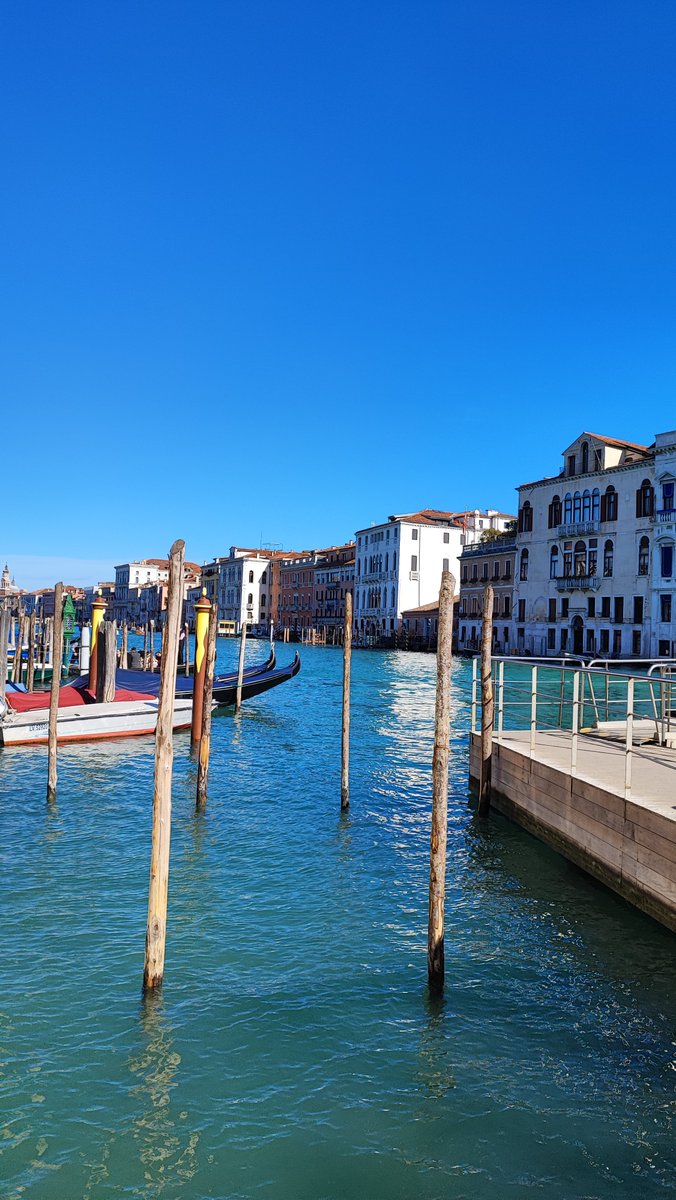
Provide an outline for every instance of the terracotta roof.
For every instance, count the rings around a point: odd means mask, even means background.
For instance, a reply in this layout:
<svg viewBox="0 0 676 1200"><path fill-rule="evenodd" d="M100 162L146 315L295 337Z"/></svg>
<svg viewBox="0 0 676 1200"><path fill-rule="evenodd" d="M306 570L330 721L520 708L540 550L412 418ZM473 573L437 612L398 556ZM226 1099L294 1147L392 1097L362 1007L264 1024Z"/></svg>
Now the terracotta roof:
<svg viewBox="0 0 676 1200"><path fill-rule="evenodd" d="M438 600L420 606L403 611L402 616L403 617L419 614L429 615L432 613L439 611L439 604Z"/></svg>
<svg viewBox="0 0 676 1200"><path fill-rule="evenodd" d="M624 440L600 435L586 431L580 436L588 437L621 448L628 448L647 453L649 447Z"/></svg>

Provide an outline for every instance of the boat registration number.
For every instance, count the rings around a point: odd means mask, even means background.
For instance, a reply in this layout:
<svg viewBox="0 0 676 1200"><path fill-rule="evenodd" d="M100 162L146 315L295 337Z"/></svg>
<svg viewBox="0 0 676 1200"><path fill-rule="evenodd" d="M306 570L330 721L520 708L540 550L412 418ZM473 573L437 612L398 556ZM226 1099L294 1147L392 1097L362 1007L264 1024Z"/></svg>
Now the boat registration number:
<svg viewBox="0 0 676 1200"><path fill-rule="evenodd" d="M39 723L37 724L33 724L28 727L30 733L40 734L48 732L48 723Z"/></svg>

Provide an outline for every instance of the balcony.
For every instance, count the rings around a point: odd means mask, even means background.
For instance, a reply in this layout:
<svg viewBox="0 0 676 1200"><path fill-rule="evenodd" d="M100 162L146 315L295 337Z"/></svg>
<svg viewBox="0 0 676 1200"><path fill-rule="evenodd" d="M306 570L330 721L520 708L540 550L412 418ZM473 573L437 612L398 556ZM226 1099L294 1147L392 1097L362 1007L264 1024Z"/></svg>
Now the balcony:
<svg viewBox="0 0 676 1200"><path fill-rule="evenodd" d="M567 592L577 590L598 590L601 584L601 579L597 576L582 575L576 576L558 577L555 581L558 592Z"/></svg>
<svg viewBox="0 0 676 1200"><path fill-rule="evenodd" d="M599 533L600 531L600 521L596 520L588 520L558 525L557 535L560 537L569 537Z"/></svg>
<svg viewBox="0 0 676 1200"><path fill-rule="evenodd" d="M673 524L676 520L676 509L664 509L660 510L656 510L652 517L652 521L662 524Z"/></svg>

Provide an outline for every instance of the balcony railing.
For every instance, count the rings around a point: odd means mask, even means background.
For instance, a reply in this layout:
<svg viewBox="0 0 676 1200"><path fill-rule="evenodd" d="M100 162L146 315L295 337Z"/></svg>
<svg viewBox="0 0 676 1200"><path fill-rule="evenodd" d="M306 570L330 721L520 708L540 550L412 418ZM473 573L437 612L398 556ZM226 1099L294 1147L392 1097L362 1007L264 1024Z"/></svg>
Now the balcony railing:
<svg viewBox="0 0 676 1200"><path fill-rule="evenodd" d="M656 510L653 516L653 520L659 523L663 523L667 524L676 521L676 509L663 509L661 510Z"/></svg>
<svg viewBox="0 0 676 1200"><path fill-rule="evenodd" d="M588 520L586 521L581 521L558 525L558 537L575 536L597 533L600 531L600 524L599 520Z"/></svg>
<svg viewBox="0 0 676 1200"><path fill-rule="evenodd" d="M574 576L560 577L556 579L557 590L561 592L565 591L582 590L598 590L602 581L598 576L583 575L579 576Z"/></svg>

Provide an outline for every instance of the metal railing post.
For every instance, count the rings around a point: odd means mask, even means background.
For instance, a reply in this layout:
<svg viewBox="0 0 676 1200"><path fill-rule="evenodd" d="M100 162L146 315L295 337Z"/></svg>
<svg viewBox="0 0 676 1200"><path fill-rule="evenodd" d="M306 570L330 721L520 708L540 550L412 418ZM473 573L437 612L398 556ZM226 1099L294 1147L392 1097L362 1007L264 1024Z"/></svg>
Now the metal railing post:
<svg viewBox="0 0 676 1200"><path fill-rule="evenodd" d="M497 730L498 738L501 739L503 728L504 706L504 661L498 662L498 715Z"/></svg>
<svg viewBox="0 0 676 1200"><path fill-rule="evenodd" d="M477 677L477 657L472 658L472 676L471 699L471 731L474 735L477 731L476 719L477 715L477 697L476 693Z"/></svg>
<svg viewBox="0 0 676 1200"><path fill-rule="evenodd" d="M530 757L533 757L536 741L537 713L537 686L538 668L533 665L531 679L531 707L530 730Z"/></svg>
<svg viewBox="0 0 676 1200"><path fill-rule="evenodd" d="M628 679L627 694L626 735L625 760L625 798L629 798L631 791L632 763L633 735L634 678Z"/></svg>
<svg viewBox="0 0 676 1200"><path fill-rule="evenodd" d="M579 706L580 672L575 672L573 676L573 695L572 718L571 747L571 776L576 776L577 772L578 735L579 727Z"/></svg>

